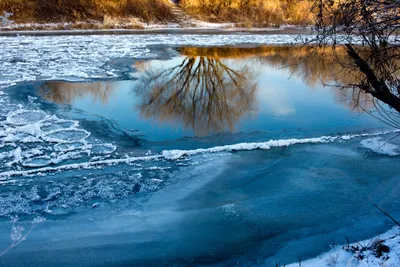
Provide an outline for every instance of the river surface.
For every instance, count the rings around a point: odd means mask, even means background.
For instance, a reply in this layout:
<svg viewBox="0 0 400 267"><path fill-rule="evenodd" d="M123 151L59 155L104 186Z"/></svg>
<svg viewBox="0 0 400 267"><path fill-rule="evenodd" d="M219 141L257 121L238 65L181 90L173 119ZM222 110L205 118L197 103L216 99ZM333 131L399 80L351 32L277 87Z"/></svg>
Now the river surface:
<svg viewBox="0 0 400 267"><path fill-rule="evenodd" d="M14 50L9 49L0 68L8 72L0 80L4 85L0 97L0 253L12 244L12 227L23 226L26 233L32 228L26 239L0 257L0 266L270 266L301 261L329 250L331 245L346 243L346 235L352 241L365 239L388 230L393 224L368 201L369 197L394 216L399 216L399 142L395 130L367 113L374 112L374 105L367 95L323 84L348 81L349 77L333 78L338 65L326 56L307 57L309 50L303 48L289 49L283 46L235 45L224 47L193 46L189 42L172 45L160 44L147 48L145 56L136 57L126 50L125 57L110 55L100 64L101 53L106 55L107 51L98 51L91 66L81 59L61 59L62 71L50 53L34 63L44 68L28 68L29 79L6 67L14 62L22 71L25 60L23 53L16 57ZM99 65L108 77L98 77ZM38 224L34 221L38 215L47 220ZM52 69L52 77L46 77L45 70ZM74 56L74 47L66 48ZM20 217L14 224L9 218ZM37 41L27 38L25 43ZM2 39L9 43L15 39ZM50 50L50 40L45 42Z"/></svg>

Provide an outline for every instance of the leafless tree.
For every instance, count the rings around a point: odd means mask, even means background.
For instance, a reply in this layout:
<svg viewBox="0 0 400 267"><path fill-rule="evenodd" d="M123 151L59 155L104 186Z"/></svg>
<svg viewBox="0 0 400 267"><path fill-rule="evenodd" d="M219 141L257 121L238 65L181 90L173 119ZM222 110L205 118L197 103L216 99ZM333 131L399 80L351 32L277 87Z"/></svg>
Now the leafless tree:
<svg viewBox="0 0 400 267"><path fill-rule="evenodd" d="M343 64L348 76L356 72L362 73L356 83L342 84L341 86L363 91L373 96L377 111L386 122L395 127L400 127L399 115L400 111L400 40L399 36L400 30L400 0L316 0L315 4L316 19L317 43L321 46L333 45L333 49L340 45L344 45L347 53L352 60L351 64Z"/></svg>

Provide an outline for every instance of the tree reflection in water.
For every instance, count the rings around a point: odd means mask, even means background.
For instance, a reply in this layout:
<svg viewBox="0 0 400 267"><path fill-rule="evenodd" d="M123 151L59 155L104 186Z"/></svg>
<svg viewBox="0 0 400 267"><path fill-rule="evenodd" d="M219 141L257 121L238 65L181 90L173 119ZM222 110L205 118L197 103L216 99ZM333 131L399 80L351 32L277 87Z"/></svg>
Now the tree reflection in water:
<svg viewBox="0 0 400 267"><path fill-rule="evenodd" d="M199 136L228 130L233 132L235 125L240 119L257 110L256 90L279 90L275 88L258 88L258 70L268 66L277 69L282 68L288 70L288 79L291 74L300 78L311 88L319 88L323 85L330 84L336 85L332 89L337 101L356 111L373 110L376 101L369 95L360 90L345 85L358 83L362 77L342 47L330 48L320 48L313 46L290 47L284 46L262 46L253 48L223 47L184 47L179 50L182 57L165 63L180 62L171 67L164 66L151 61L147 62L137 62L135 66L139 71L139 80L132 84L140 103L138 107L142 115L147 118L152 118L159 122L166 121L178 121L183 123L184 127L191 129ZM39 89L43 97L52 102L71 104L77 98L83 98L90 95L93 101L106 104L118 85L115 81L103 82L82 83L48 82Z"/></svg>
<svg viewBox="0 0 400 267"><path fill-rule="evenodd" d="M256 74L252 68L245 64L239 64L235 69L228 66L226 62L218 56L190 55L184 57L181 63L173 67L167 68L146 68L140 79L139 86L135 89L138 95L143 98L139 107L143 116L154 118L159 121L172 120L179 120L183 122L184 127L193 129L196 135L202 136L212 132L221 132L225 130L233 131L235 125L245 114L255 110L255 93L257 89Z"/></svg>

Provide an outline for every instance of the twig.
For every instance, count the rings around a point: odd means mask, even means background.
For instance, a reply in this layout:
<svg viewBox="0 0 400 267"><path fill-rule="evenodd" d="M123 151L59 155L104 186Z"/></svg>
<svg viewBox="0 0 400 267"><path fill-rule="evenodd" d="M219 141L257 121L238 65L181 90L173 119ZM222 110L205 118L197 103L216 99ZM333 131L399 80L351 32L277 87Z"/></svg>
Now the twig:
<svg viewBox="0 0 400 267"><path fill-rule="evenodd" d="M398 226L400 227L400 223L396 221L393 217L381 208L370 199L372 198L367 197L376 208L377 208L388 217Z"/></svg>

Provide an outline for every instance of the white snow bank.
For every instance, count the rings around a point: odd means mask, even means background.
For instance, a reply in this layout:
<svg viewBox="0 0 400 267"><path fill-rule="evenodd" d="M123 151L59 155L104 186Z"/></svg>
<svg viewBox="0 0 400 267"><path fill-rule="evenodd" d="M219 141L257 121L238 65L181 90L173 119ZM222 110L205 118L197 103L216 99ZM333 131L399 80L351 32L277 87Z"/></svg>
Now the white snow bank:
<svg viewBox="0 0 400 267"><path fill-rule="evenodd" d="M243 143L207 148L203 148L191 150L164 150L161 154L153 155L147 155L139 157L133 157L117 158L102 160L95 160L79 163L62 165L54 167L46 167L34 169L17 171L17 170L6 171L0 173L0 180L5 180L12 176L19 176L30 175L39 173L52 172L64 170L88 168L92 168L100 166L120 164L128 164L139 161L149 161L162 159L173 160L179 159L183 156L188 156L206 153L214 153L234 151L242 151L260 149L268 150L268 149L280 147L285 147L298 144L310 144L327 143L337 141L342 141L356 138L383 135L399 132L399 130L388 131L373 133L356 134L340 136L324 136L312 138L294 139L290 139L270 140L266 142L252 143ZM71 152L65 153L65 156L57 156L63 160L65 157L70 159L75 157L77 152L69 153ZM94 146L88 146L87 149L92 149ZM24 163L27 164L31 164L31 161ZM43 165L43 160L39 162ZM57 145L58 149L61 145ZM90 150L87 151L90 155ZM65 149L69 149L67 146Z"/></svg>
<svg viewBox="0 0 400 267"><path fill-rule="evenodd" d="M230 145L211 147L213 148L201 149L203 148L192 150L173 150L163 151L162 154L165 158L170 159L177 159L185 155L192 155L204 153L213 153L227 151L247 150L262 149L266 150L272 148L285 147L298 144L302 144L309 143L307 144L327 143L331 142L338 141L348 140L361 137L376 136L399 132L400 130L396 130L394 131L388 131L373 133L358 134L338 136L324 136L313 138L294 139L290 139L270 140L266 142L252 143L242 143Z"/></svg>
<svg viewBox="0 0 400 267"><path fill-rule="evenodd" d="M372 138L366 139L361 141L361 144L363 147L373 151L373 152L384 155L395 156L400 155L400 150L398 146L385 141L380 137L374 137L376 138Z"/></svg>
<svg viewBox="0 0 400 267"><path fill-rule="evenodd" d="M315 258L307 260L301 263L301 267L322 267L326 266L343 267L380 267L384 266L389 267L396 267L400 266L400 241L399 228L395 227L382 235L357 243L349 245L337 246L330 251ZM379 257L379 251L384 249L386 245L391 250L388 252L384 252ZM298 267L300 263L291 263L285 267Z"/></svg>

